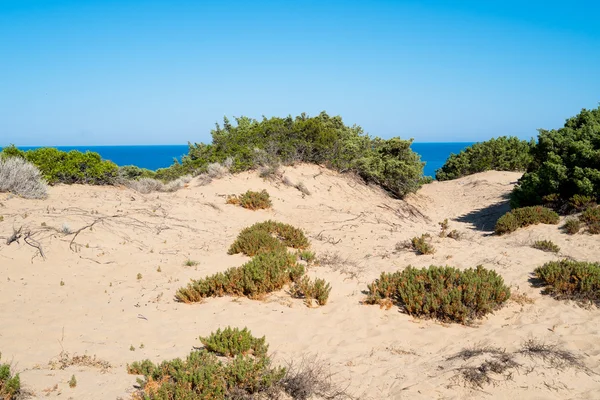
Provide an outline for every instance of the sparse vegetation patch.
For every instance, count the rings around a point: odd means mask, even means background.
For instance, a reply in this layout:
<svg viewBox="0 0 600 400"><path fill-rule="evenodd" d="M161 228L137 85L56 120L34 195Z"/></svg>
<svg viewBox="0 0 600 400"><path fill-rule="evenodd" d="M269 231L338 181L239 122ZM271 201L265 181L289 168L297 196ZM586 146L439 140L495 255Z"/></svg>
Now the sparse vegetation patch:
<svg viewBox="0 0 600 400"><path fill-rule="evenodd" d="M293 285L291 292L296 297L304 298L307 306L311 307L314 299L320 307L327 304L328 298L331 291L331 285L324 280L317 278L313 281L307 276L305 276Z"/></svg>
<svg viewBox="0 0 600 400"><path fill-rule="evenodd" d="M577 233L580 231L581 227L581 223L579 219L573 218L570 218L566 219L564 224L562 228L565 232L572 235Z"/></svg>
<svg viewBox="0 0 600 400"><path fill-rule="evenodd" d="M252 210L267 209L271 207L272 205L268 192L265 190L258 192L248 190L248 191L238 196L234 195L228 196L226 200L227 204L232 204L239 205L244 208Z"/></svg>
<svg viewBox="0 0 600 400"><path fill-rule="evenodd" d="M365 303L384 305L391 303L397 304L403 308L405 312L411 315L438 319L442 321L465 323L488 314L501 307L504 302L510 297L510 289L505 285L502 277L492 270L488 270L480 266L462 271L456 268L432 266L422 269L417 269L410 266L401 272L389 273L382 273L380 277L368 286L368 296Z"/></svg>
<svg viewBox="0 0 600 400"><path fill-rule="evenodd" d="M19 374L12 374L11 368L9 364L3 363L0 362L0 397L4 400L16 400L19 396L21 392L21 387Z"/></svg>
<svg viewBox="0 0 600 400"><path fill-rule="evenodd" d="M535 241L532 245L533 248L547 252L550 252L557 253L560 251L560 247L551 241L547 240L537 240L539 241Z"/></svg>
<svg viewBox="0 0 600 400"><path fill-rule="evenodd" d="M431 243L431 235L427 234L423 234L419 237L413 237L410 242L410 248L416 252L417 254L426 255L435 253L435 249Z"/></svg>

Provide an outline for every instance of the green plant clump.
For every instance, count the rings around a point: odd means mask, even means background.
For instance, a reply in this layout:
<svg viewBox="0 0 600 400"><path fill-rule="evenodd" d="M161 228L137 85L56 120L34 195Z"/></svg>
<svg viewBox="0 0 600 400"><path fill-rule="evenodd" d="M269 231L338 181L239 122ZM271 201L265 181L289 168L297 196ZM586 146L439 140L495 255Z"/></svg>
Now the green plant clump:
<svg viewBox="0 0 600 400"><path fill-rule="evenodd" d="M248 170L261 166L271 168L280 164L290 164L301 162L323 165L338 171L353 171L368 182L374 182L398 197L414 192L426 181L422 177L424 164L419 155L411 150L412 140L403 140L397 137L386 140L369 136L358 126L347 127L339 116L332 117L323 111L318 116L310 117L304 113L294 118L290 116L283 118L275 117L258 121L247 117L236 118L235 124L224 118L222 126L218 124L211 132L212 144L189 144L188 154L183 157L181 163L177 162L168 168L157 170L157 179L172 180L182 175L206 172L210 163L222 163L229 158L233 159L230 170L233 173Z"/></svg>
<svg viewBox="0 0 600 400"><path fill-rule="evenodd" d="M134 399L153 400L168 400L172 399L191 400L211 399L218 400L250 398L278 387L284 392L285 388L281 383L286 375L286 368L271 367L271 359L267 355L268 346L264 343L264 339L255 339L247 329L241 330L229 328L212 334L206 339L215 344L225 342L231 351L226 359L219 359L215 354L224 355L219 351L214 351L212 346L192 351L185 360L177 359L156 364L148 360L133 363L127 366L128 373L145 376L137 380L141 389L134 395ZM260 351L255 354L234 354L240 349L247 347L248 343L259 344ZM236 332L238 336L227 336Z"/></svg>
<svg viewBox="0 0 600 400"><path fill-rule="evenodd" d="M436 171L436 179L440 181L456 179L464 176L486 171L490 170L507 171L526 171L533 159L531 151L535 144L533 141L528 142L514 137L502 136L504 137L494 138L484 142L476 143L463 150L458 154L452 154L441 168Z"/></svg>
<svg viewBox="0 0 600 400"><path fill-rule="evenodd" d="M419 237L413 237L411 240L411 248L418 254L424 255L431 254L435 253L435 249L430 242L432 237L428 234L423 234Z"/></svg>
<svg viewBox="0 0 600 400"><path fill-rule="evenodd" d="M178 289L175 297L179 301L186 303L199 302L208 297L221 297L226 295L235 296L244 296L254 299L260 298L267 294L280 289L289 283L298 281L304 273L304 267L297 262L296 255L283 251L273 251L271 252L261 252L251 260L240 267L232 267L224 272L191 282L187 287Z"/></svg>
<svg viewBox="0 0 600 400"><path fill-rule="evenodd" d="M579 219L571 218L567 219L566 219L564 224L562 228L565 232L572 235L577 233L580 231L581 227L581 223Z"/></svg>
<svg viewBox="0 0 600 400"><path fill-rule="evenodd" d="M222 332L220 328L207 337L199 337L202 343L209 352L214 353L221 356L232 357L239 355L246 355L250 354L256 357L265 357L269 347L265 343L265 337L259 338L254 338L251 333L247 328L240 330L237 328L226 327Z"/></svg>
<svg viewBox="0 0 600 400"><path fill-rule="evenodd" d="M559 215L554 211L542 206L532 206L528 207L518 208L507 213L498 219L495 228L495 233L501 235L513 232L520 228L542 223L545 224L558 224L559 220Z"/></svg>
<svg viewBox="0 0 600 400"><path fill-rule="evenodd" d="M0 398L4 400L16 400L21 392L20 379L19 374L12 375L10 365L0 363Z"/></svg>
<svg viewBox="0 0 600 400"><path fill-rule="evenodd" d="M560 251L560 247L551 241L547 240L537 240L539 241L535 241L532 245L533 248L547 252L550 252L557 253Z"/></svg>
<svg viewBox="0 0 600 400"><path fill-rule="evenodd" d="M284 250L287 246L296 249L305 249L309 247L309 241L301 230L290 225L269 220L267 221L255 224L242 230L228 251L228 254L236 254L241 253L249 256L253 256L263 252L268 252Z"/></svg>
<svg viewBox="0 0 600 400"><path fill-rule="evenodd" d="M48 147L23 151L12 145L2 149L0 153L0 157L20 157L35 165L40 171L44 179L51 185L58 183L71 184L75 184L110 185L115 183L118 176L119 167L111 161L103 160L98 153L90 152L83 153L75 150L67 152Z"/></svg>
<svg viewBox="0 0 600 400"><path fill-rule="evenodd" d="M592 234L600 234L600 205L595 207L591 207L582 212L579 217L580 221L584 223L587 227L588 232Z"/></svg>
<svg viewBox="0 0 600 400"><path fill-rule="evenodd" d="M248 190L248 191L239 196L235 195L231 196L228 196L227 201L228 204L235 204L247 209L253 210L264 209L269 209L272 205L268 192L265 190L258 192Z"/></svg>
<svg viewBox="0 0 600 400"><path fill-rule="evenodd" d="M600 306L600 263L581 262L569 260L561 260L563 261L549 262L534 270L534 274L546 287L544 293L552 296L560 300L565 299L569 299L581 302L591 302Z"/></svg>
<svg viewBox="0 0 600 400"><path fill-rule="evenodd" d="M304 276L302 279L295 283L295 284L291 291L294 296L297 297L304 298L306 305L311 306L312 304L312 300L316 300L318 305L322 306L326 305L331 291L331 285L322 279L316 278L313 282L308 276Z"/></svg>
<svg viewBox="0 0 600 400"><path fill-rule="evenodd" d="M541 204L546 196L555 195L561 203L566 203L576 195L585 196L596 202L600 197L600 107L592 110L583 109L578 115L567 120L562 128L555 130L548 130L540 129L537 143L532 150L533 160L524 176L520 179L518 185L511 194L511 204L512 208Z"/></svg>
<svg viewBox="0 0 600 400"><path fill-rule="evenodd" d="M461 270L451 267L430 266L429 268L417 269L410 266L401 272L389 273L383 273L380 277L368 286L367 304L384 304L391 301L399 305L410 315L438 319L442 321L452 322L467 323L474 319L479 318L501 307L504 302L510 298L510 290L504 283L503 278L494 271L478 266L474 269Z"/></svg>

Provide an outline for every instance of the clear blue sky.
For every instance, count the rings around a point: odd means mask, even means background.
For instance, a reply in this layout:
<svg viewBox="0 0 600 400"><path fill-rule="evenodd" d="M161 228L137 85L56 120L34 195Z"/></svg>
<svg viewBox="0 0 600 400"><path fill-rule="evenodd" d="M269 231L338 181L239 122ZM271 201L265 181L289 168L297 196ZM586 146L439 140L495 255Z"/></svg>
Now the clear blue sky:
<svg viewBox="0 0 600 400"><path fill-rule="evenodd" d="M359 124L370 134L384 137L399 136L420 141L477 141L500 135L535 136L537 128L556 128L582 108L595 108L600 100L600 5L593 1L540 1L536 0L390 1L256 1L0 0L0 144L35 145L173 144L210 140L210 129L225 116L285 116L306 112L312 115L324 110L333 115L341 115L347 124Z"/></svg>

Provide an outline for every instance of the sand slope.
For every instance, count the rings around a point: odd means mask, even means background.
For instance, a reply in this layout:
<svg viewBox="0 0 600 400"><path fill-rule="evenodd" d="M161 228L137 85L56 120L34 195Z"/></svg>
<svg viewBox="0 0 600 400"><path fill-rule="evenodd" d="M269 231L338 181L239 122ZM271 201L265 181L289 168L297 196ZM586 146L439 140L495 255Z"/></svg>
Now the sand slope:
<svg viewBox="0 0 600 400"><path fill-rule="evenodd" d="M0 236L9 237L15 226L34 233L29 243L41 243L46 259L23 240L8 246L0 239L0 349L3 361L9 360L35 398L110 399L129 398L137 377L126 374L125 364L146 358L156 361L187 355L192 347L200 345L198 338L226 325L248 327L256 335L265 335L277 362L318 354L336 374L334 378L359 399L457 399L461 398L594 399L600 391L600 348L600 311L546 298L528 283L531 271L545 262L567 256L590 261L600 260L598 236L562 234L557 226L534 226L503 237L490 235L495 219L508 209L505 199L520 174L491 171L448 182L433 182L405 201L393 200L380 190L316 166L303 165L283 170L292 182L302 181L311 192L309 196L279 182L265 181L252 172L227 177L200 187L196 181L177 193L142 195L121 187L53 186L47 201L25 200L5 194L0 194ZM269 218L304 228L316 252L337 262L312 268L309 274L330 280L333 288L328 306L311 309L282 291L263 301L229 298L210 299L204 304L186 305L173 301L175 291L192 279L242 264L248 257L227 255L227 249L242 228ZM410 264L421 267L436 264L465 268L480 265L497 270L514 290L533 299L535 303L521 305L513 302L473 327L414 319L394 308L387 310L361 304L366 286L383 271L396 271ZM515 351L529 337L556 344L583 356L589 372L566 369L560 372L539 361L530 361L510 379L475 391L452 379L462 362L445 360L464 348L480 343ZM225 203L225 195L250 190L268 189L273 201L273 210L253 212ZM95 367L72 366L64 370L50 368L49 363L62 352L94 356L113 365L107 372ZM432 233L437 253L425 256L395 249L396 243L423 233ZM559 256L528 247L536 239L551 239L562 248ZM436 236L442 219L450 218L450 227L464 233L461 241ZM75 373L78 387L69 389L67 381ZM187 259L199 261L196 267L183 266ZM76 231L93 223L92 229L83 229L71 243Z"/></svg>

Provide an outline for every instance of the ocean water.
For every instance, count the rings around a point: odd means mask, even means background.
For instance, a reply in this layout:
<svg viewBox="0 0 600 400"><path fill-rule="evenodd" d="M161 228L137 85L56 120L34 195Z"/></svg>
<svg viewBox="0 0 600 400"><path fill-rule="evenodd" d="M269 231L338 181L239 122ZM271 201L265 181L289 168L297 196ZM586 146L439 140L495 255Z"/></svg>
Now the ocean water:
<svg viewBox="0 0 600 400"><path fill-rule="evenodd" d="M87 151L97 152L105 159L111 160L119 166L132 165L153 170L170 166L175 159L181 160L181 157L188 152L188 145L138 145L136 146L57 146L58 149L65 151L76 150L84 152ZM434 176L436 170L442 166L451 153L457 153L473 143L457 142L442 142L438 143L413 143L411 148L421 156L421 160L426 162L424 170L424 175L429 176ZM24 150L33 149L37 147L19 147Z"/></svg>

